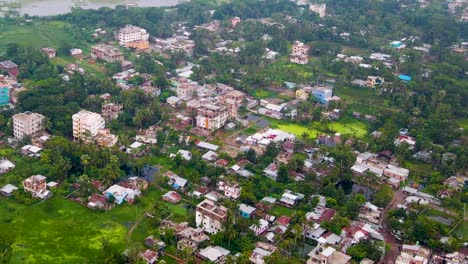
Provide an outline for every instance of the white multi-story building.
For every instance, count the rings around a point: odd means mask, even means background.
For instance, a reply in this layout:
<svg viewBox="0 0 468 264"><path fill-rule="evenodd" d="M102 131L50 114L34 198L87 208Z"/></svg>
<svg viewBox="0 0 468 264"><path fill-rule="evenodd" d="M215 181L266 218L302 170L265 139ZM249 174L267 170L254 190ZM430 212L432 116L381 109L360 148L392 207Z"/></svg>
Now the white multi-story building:
<svg viewBox="0 0 468 264"><path fill-rule="evenodd" d="M129 43L137 41L148 41L149 37L149 35L145 29L136 26L130 25L126 25L124 28L120 29L118 33L118 37L119 45L121 46L125 46Z"/></svg>
<svg viewBox="0 0 468 264"><path fill-rule="evenodd" d="M96 135L98 135L99 130L105 129L105 121L103 117L99 114L95 113L85 110L81 110L81 111L77 113L72 116L73 122L73 136L75 140L81 140L86 143L91 143Z"/></svg>
<svg viewBox="0 0 468 264"><path fill-rule="evenodd" d="M225 194L223 195L234 200L240 197L241 192L242 188L237 182L223 181L219 181L218 184L218 189Z"/></svg>
<svg viewBox="0 0 468 264"><path fill-rule="evenodd" d="M309 6L309 10L316 13L322 18L326 16L326 4L324 3L320 4L312 4Z"/></svg>
<svg viewBox="0 0 468 264"><path fill-rule="evenodd" d="M215 234L220 231L224 230L224 224L227 220L228 214L228 208L218 205L213 201L206 199L204 201L197 205L196 214L196 223L197 227L201 228L208 233Z"/></svg>
<svg viewBox="0 0 468 264"><path fill-rule="evenodd" d="M13 116L13 123L14 137L17 139L21 139L25 136L34 134L43 130L44 116L40 114L31 112L26 112L24 113L20 113Z"/></svg>

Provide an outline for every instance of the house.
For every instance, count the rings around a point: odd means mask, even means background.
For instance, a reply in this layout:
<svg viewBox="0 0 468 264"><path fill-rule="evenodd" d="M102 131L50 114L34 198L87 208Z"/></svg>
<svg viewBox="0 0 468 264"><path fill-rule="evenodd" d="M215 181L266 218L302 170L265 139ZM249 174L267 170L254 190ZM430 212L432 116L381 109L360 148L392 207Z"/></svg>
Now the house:
<svg viewBox="0 0 468 264"><path fill-rule="evenodd" d="M379 86L383 84L385 79L379 76L368 76L367 78L367 82L366 86L372 88L376 88L374 87Z"/></svg>
<svg viewBox="0 0 468 264"><path fill-rule="evenodd" d="M291 208L298 204L303 198L304 200L304 195L300 193L297 193L295 194L288 190L286 190L284 194L282 196L279 202L281 205Z"/></svg>
<svg viewBox="0 0 468 264"><path fill-rule="evenodd" d="M106 196L98 194L92 194L88 199L87 207L91 209L96 209L105 210L109 209L110 205L108 202L108 198Z"/></svg>
<svg viewBox="0 0 468 264"><path fill-rule="evenodd" d="M256 243L256 247L253 251L252 254L249 258L250 261L255 264L265 264L265 260L263 259L267 258L273 254L277 249L277 247L271 244L262 242L258 242Z"/></svg>
<svg viewBox="0 0 468 264"><path fill-rule="evenodd" d="M325 197L319 195L317 196L316 196L319 202L317 204L313 211L309 212L306 213L306 217L307 221L312 222L319 224L323 222L324 221L330 221L334 216L336 212L334 209L328 208L326 206L326 201Z"/></svg>
<svg viewBox="0 0 468 264"><path fill-rule="evenodd" d="M15 164L14 164L10 161L6 159L2 158L1 160L0 158L0 175L6 173L11 170L15 168Z"/></svg>
<svg viewBox="0 0 468 264"><path fill-rule="evenodd" d="M398 49L401 49L406 47L406 44L401 41L393 41L390 43L390 47Z"/></svg>
<svg viewBox="0 0 468 264"><path fill-rule="evenodd" d="M109 121L113 120L118 118L119 114L121 114L123 111L123 106L118 104L112 103L107 103L109 104L104 104L102 107L101 116L105 119Z"/></svg>
<svg viewBox="0 0 468 264"><path fill-rule="evenodd" d="M411 149L411 150L415 149L416 143L416 139L410 136L401 134L395 139L394 143L396 147L404 143L408 145L409 149Z"/></svg>
<svg viewBox="0 0 468 264"><path fill-rule="evenodd" d="M2 61L4 62L0 62L0 72L3 71L7 72L10 77L15 78L19 75L18 65L10 61Z"/></svg>
<svg viewBox="0 0 468 264"><path fill-rule="evenodd" d="M227 256L230 254L230 251L219 246L208 246L208 247L201 250L197 253L197 257L201 260L204 261L208 261L212 263L219 264L224 264L226 261Z"/></svg>
<svg viewBox="0 0 468 264"><path fill-rule="evenodd" d="M239 206L239 210L240 214L243 218L247 218L248 219L253 217L256 210L256 208L245 204L240 204Z"/></svg>
<svg viewBox="0 0 468 264"><path fill-rule="evenodd" d="M429 263L431 252L431 250L418 245L410 245L404 244L401 248L400 254L398 256L396 260L395 264L425 264Z"/></svg>
<svg viewBox="0 0 468 264"><path fill-rule="evenodd" d="M308 86L306 87L302 87L304 88L298 89L296 91L296 99L306 101L309 99L311 93L312 87Z"/></svg>
<svg viewBox="0 0 468 264"><path fill-rule="evenodd" d="M107 147L111 147L116 145L118 141L118 136L111 133L109 128L104 129L98 130L98 132L94 139L95 139L95 141L98 146Z"/></svg>
<svg viewBox="0 0 468 264"><path fill-rule="evenodd" d="M289 55L290 62L294 63L303 64L307 64L308 62L308 55L310 50L310 46L303 43L304 42L299 41L295 41L292 46L292 51L290 57Z"/></svg>
<svg viewBox="0 0 468 264"><path fill-rule="evenodd" d="M213 201L206 199L197 205L196 214L196 225L201 228L208 233L214 234L224 229L224 224L227 220L227 216L228 210L226 207L219 205Z"/></svg>
<svg viewBox="0 0 468 264"><path fill-rule="evenodd" d="M209 240L209 236L205 234L203 229L199 228L188 227L183 230L177 233L177 237L182 238L186 238L194 241L198 243Z"/></svg>
<svg viewBox="0 0 468 264"><path fill-rule="evenodd" d="M168 183L170 185L175 189L184 189L186 186L188 182L189 181L185 179L170 171L166 171L168 172L164 173L164 176L169 178L170 179Z"/></svg>
<svg viewBox="0 0 468 264"><path fill-rule="evenodd" d="M12 195L14 191L15 191L19 189L15 186L11 184L8 184L4 186L0 189L0 193L3 195L8 197Z"/></svg>
<svg viewBox="0 0 468 264"><path fill-rule="evenodd" d="M91 57L95 59L100 59L107 62L114 62L118 61L120 62L124 61L124 56L122 52L119 49L107 44L98 44L91 47Z"/></svg>
<svg viewBox="0 0 468 264"><path fill-rule="evenodd" d="M178 150L177 154L173 156L175 157L177 155L181 155L179 156L185 160L190 161L192 159L192 155L190 151L186 150Z"/></svg>
<svg viewBox="0 0 468 264"><path fill-rule="evenodd" d="M166 101L171 107L175 108L179 106L181 102L181 99L175 96L171 96L167 98Z"/></svg>
<svg viewBox="0 0 468 264"><path fill-rule="evenodd" d="M202 157L202 159L208 162L212 162L216 160L218 158L218 154L216 152L209 150L211 151L206 152Z"/></svg>
<svg viewBox="0 0 468 264"><path fill-rule="evenodd" d="M351 256L346 255L346 254L336 250L336 249L329 246L325 246L324 244L320 243L308 254L309 258L306 264L346 264L351 263Z"/></svg>
<svg viewBox="0 0 468 264"><path fill-rule="evenodd" d="M466 177L461 175L458 175L450 177L444 181L444 185L451 189L462 190L465 185L466 185L468 181L468 177ZM1 169L1 161L0 163L0 171Z"/></svg>
<svg viewBox="0 0 468 264"><path fill-rule="evenodd" d="M167 246L166 245L164 242L156 240L153 235L152 235L145 238L144 243L148 248L155 248L155 247L159 250L163 249Z"/></svg>
<svg viewBox="0 0 468 264"><path fill-rule="evenodd" d="M56 55L56 50L52 48L48 47L43 48L41 49L43 53L47 55L50 58L54 58Z"/></svg>
<svg viewBox="0 0 468 264"><path fill-rule="evenodd" d="M289 57L290 62L303 65L307 64L309 61L308 55L304 54L291 54Z"/></svg>
<svg viewBox="0 0 468 264"><path fill-rule="evenodd" d="M120 204L121 204L125 201L130 202L128 203L133 203L137 197L141 195L141 191L137 189L136 190L118 185L113 185L110 187L105 191L103 193L109 200L112 195L114 197L115 201L115 203Z"/></svg>
<svg viewBox="0 0 468 264"><path fill-rule="evenodd" d="M359 212L358 217L359 220L372 225L380 225L381 223L383 213L383 209L376 206L369 202L366 202Z"/></svg>
<svg viewBox="0 0 468 264"><path fill-rule="evenodd" d="M148 144L156 144L157 142L157 133L159 129L157 126L151 126L147 129L137 131L135 138L136 141Z"/></svg>
<svg viewBox="0 0 468 264"><path fill-rule="evenodd" d="M146 263L151 264L155 264L158 259L158 253L149 249L148 249L141 253L140 252L140 256Z"/></svg>
<svg viewBox="0 0 468 264"><path fill-rule="evenodd" d="M71 48L69 52L71 56L77 56L83 54L83 53L82 49L74 48L72 50Z"/></svg>
<svg viewBox="0 0 468 264"><path fill-rule="evenodd" d="M275 181L277 180L278 172L279 168L279 164L276 162L274 162L270 164L263 170L264 176L265 176Z"/></svg>
<svg viewBox="0 0 468 264"><path fill-rule="evenodd" d="M242 188L240 187L239 183L235 182L227 181L219 181L218 184L218 189L225 194L223 195L234 200L238 199L240 196Z"/></svg>
<svg viewBox="0 0 468 264"><path fill-rule="evenodd" d="M322 18L326 16L326 3L323 3L319 4L311 4L309 5L309 9L310 11L318 14L320 18Z"/></svg>
<svg viewBox="0 0 468 264"><path fill-rule="evenodd" d="M196 146L199 148L204 149L216 152L219 148L219 146L206 142L202 141L201 141L196 144Z"/></svg>
<svg viewBox="0 0 468 264"><path fill-rule="evenodd" d="M253 231L256 236L260 236L261 235L268 230L269 226L269 222L263 219L259 219L257 223L252 224L249 228L252 232Z"/></svg>
<svg viewBox="0 0 468 264"><path fill-rule="evenodd" d="M44 190L46 190L47 186L46 185L46 177L41 175L35 175L23 180L23 186L25 191L28 191L34 193Z"/></svg>
<svg viewBox="0 0 468 264"><path fill-rule="evenodd" d="M163 195L163 200L164 200L170 203L175 204L179 203L181 199L181 195L174 191L170 191Z"/></svg>
<svg viewBox="0 0 468 264"><path fill-rule="evenodd" d="M241 19L240 18L236 16L236 17L231 18L230 21L231 28L235 28L241 21Z"/></svg>

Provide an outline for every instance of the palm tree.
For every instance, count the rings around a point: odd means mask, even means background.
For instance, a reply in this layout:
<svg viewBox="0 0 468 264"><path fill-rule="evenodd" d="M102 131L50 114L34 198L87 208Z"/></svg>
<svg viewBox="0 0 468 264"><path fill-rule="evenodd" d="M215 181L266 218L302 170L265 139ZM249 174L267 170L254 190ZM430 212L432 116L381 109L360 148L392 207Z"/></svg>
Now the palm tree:
<svg viewBox="0 0 468 264"><path fill-rule="evenodd" d="M91 161L90 156L87 154L83 154L80 158L81 162L83 166L84 174L87 174L87 169Z"/></svg>

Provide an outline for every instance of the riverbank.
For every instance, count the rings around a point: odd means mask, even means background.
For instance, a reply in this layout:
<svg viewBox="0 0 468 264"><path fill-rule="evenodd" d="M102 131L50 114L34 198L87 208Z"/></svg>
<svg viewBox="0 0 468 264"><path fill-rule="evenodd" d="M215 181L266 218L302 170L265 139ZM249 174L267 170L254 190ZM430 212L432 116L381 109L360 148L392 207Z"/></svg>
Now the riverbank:
<svg viewBox="0 0 468 264"><path fill-rule="evenodd" d="M64 14L70 12L72 7L78 7L86 9L97 9L103 7L109 7L113 8L118 5L123 5L143 7L150 7L173 6L191 0L43 0L39 1L35 0L19 0L18 2L20 7L18 10L21 15L40 16L48 16Z"/></svg>

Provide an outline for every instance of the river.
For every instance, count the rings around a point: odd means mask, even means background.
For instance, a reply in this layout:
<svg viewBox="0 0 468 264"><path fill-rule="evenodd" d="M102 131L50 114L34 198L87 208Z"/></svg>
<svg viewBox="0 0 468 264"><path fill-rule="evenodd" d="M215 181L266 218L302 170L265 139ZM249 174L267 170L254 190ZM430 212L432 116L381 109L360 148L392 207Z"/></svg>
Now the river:
<svg viewBox="0 0 468 264"><path fill-rule="evenodd" d="M45 16L62 14L67 13L71 10L72 7L80 7L86 9L97 9L101 7L114 7L117 5L125 5L123 4L135 5L141 7L173 6L189 0L0 0L0 5L13 2L20 3L19 13L24 15L25 14L37 16Z"/></svg>

